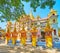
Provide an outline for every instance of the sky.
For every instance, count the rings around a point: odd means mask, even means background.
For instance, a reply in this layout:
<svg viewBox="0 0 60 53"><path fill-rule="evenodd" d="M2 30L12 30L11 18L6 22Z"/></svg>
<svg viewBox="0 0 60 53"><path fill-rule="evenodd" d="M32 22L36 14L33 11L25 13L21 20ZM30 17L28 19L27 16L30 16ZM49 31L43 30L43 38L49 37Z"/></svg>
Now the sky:
<svg viewBox="0 0 60 53"><path fill-rule="evenodd" d="M24 6L24 11L25 9L26 14L30 14L31 9L32 11L32 13L34 16L35 17L39 15L41 18L46 18L48 14L50 11L51 10L47 7L44 9L42 9L38 7L36 10L36 12L33 12L33 10L30 6L30 3L23 2ZM56 4L54 5L53 9L56 10L59 16L58 17L58 27L60 27L60 5L59 7L60 3L60 0L56 0ZM6 22L0 22L0 27L4 29L6 28Z"/></svg>

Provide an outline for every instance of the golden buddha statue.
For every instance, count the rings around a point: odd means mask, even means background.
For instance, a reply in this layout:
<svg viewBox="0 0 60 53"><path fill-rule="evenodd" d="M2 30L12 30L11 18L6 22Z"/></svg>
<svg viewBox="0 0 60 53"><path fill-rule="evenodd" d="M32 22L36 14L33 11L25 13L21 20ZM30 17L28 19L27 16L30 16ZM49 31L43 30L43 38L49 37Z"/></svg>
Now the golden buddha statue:
<svg viewBox="0 0 60 53"><path fill-rule="evenodd" d="M53 44L52 46L52 30L53 30L50 26L48 21L47 24L45 28L45 37L46 45L48 48L52 48Z"/></svg>
<svg viewBox="0 0 60 53"><path fill-rule="evenodd" d="M23 25L21 32L20 30L21 35L20 39L21 37L21 43L22 45L26 45L26 41L27 37L26 36L26 32L24 27Z"/></svg>
<svg viewBox="0 0 60 53"><path fill-rule="evenodd" d="M16 43L16 39L17 41L18 34L16 30L16 27L14 27L14 31L12 33L12 44L15 45Z"/></svg>
<svg viewBox="0 0 60 53"><path fill-rule="evenodd" d="M34 46L36 46L37 36L37 31L36 27L32 27L34 28L30 31L32 34L31 39L32 37L32 46L36 47Z"/></svg>
<svg viewBox="0 0 60 53"><path fill-rule="evenodd" d="M7 45L11 37L11 33L9 29L10 28L7 28L6 37L6 43Z"/></svg>

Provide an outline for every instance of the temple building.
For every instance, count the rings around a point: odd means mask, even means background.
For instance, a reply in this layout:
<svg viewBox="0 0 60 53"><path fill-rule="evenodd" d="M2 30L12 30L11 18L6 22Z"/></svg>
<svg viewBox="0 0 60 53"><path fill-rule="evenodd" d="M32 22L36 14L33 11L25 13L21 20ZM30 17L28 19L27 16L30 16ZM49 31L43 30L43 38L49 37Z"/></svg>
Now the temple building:
<svg viewBox="0 0 60 53"><path fill-rule="evenodd" d="M33 28L32 27L36 26L35 27L37 28L38 32L38 33L40 36L40 38L44 39L45 38L45 34L44 29L46 27L47 21L48 20L51 28L53 28L52 34L53 38L58 38L58 20L57 22L58 17L57 12L55 10L51 9L47 17L48 18L40 18L40 16L38 16L35 18L32 13L32 12L28 15L21 15L19 19L18 20L20 21L16 21L16 27L17 31L19 31L23 28L21 27L24 26L26 31L27 31L27 34L29 37L30 33L29 31Z"/></svg>

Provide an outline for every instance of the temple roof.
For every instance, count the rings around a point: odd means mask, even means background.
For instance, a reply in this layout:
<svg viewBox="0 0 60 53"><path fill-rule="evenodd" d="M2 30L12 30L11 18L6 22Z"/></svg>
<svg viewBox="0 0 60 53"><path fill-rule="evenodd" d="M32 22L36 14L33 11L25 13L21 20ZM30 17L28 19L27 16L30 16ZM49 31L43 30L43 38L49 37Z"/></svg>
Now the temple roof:
<svg viewBox="0 0 60 53"><path fill-rule="evenodd" d="M34 21L38 20L41 21L45 21L49 19L52 15L57 15L57 12L53 9L51 9L50 12L46 18L40 18L39 14L35 19L31 10L30 13L31 14L26 15L22 14L24 15L21 15L19 21L26 21L30 20Z"/></svg>
<svg viewBox="0 0 60 53"><path fill-rule="evenodd" d="M48 13L48 17L51 17L53 15L57 15L57 11L53 9L51 9L49 15Z"/></svg>

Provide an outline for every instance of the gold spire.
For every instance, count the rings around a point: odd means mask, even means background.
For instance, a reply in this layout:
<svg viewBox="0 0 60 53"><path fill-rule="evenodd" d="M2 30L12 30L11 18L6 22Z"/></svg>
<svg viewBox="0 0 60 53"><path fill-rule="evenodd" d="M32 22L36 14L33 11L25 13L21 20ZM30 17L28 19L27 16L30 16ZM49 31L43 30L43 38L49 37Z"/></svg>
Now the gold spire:
<svg viewBox="0 0 60 53"><path fill-rule="evenodd" d="M40 16L38 14L37 19L40 19Z"/></svg>
<svg viewBox="0 0 60 53"><path fill-rule="evenodd" d="M12 21L8 21L7 23L6 32L10 32L12 23L10 22Z"/></svg>
<svg viewBox="0 0 60 53"><path fill-rule="evenodd" d="M51 11L51 13L56 15L57 13L57 11L53 9L51 9L50 13Z"/></svg>
<svg viewBox="0 0 60 53"><path fill-rule="evenodd" d="M30 12L30 18L33 19L34 19L34 17L32 13L32 9Z"/></svg>

